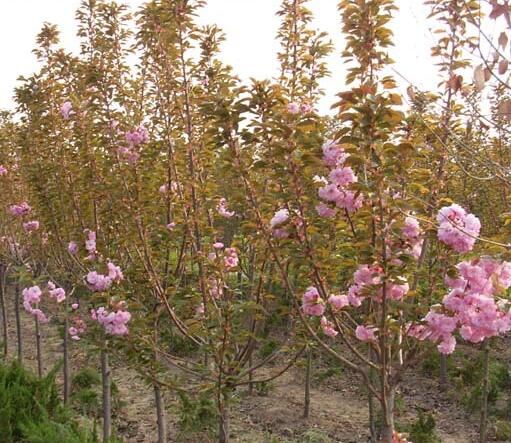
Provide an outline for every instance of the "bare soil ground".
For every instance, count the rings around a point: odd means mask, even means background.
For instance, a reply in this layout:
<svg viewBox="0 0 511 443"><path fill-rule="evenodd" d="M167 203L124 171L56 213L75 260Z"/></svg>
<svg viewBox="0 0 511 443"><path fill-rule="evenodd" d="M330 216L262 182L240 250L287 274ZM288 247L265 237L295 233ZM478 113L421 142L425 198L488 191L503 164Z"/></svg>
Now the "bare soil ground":
<svg viewBox="0 0 511 443"><path fill-rule="evenodd" d="M264 394L256 393L249 395L244 388L237 392L232 415L232 441L243 443L315 442L356 443L367 442L368 436L367 427L368 418L367 395L361 390L357 376L345 370L339 375L313 382L311 396L311 417L307 420L303 419L304 374L302 368L293 368L272 383ZM398 422L413 420L419 410L432 411L436 418L438 434L444 443L469 443L477 441L478 417L469 414L454 400L452 392L440 393L437 382L426 377L418 370L410 370L400 391L402 401ZM156 421L152 389L144 383L133 369L116 365L113 369L113 377L119 389L122 405L115 415L115 423L124 443L156 443ZM178 428L178 401L170 393L166 393L169 442L213 443L215 437L201 434L183 435ZM51 323L43 327L44 370L48 372L60 358L61 340L56 325ZM24 339L24 363L36 370L34 325L33 319L22 312L22 320ZM99 368L98 357L85 357L80 345L72 344L72 369L86 366ZM10 293L7 301L9 312L9 350L12 359L16 354L16 332L14 320L12 297ZM501 355L505 355L510 340L500 343ZM315 369L316 375L325 369L320 361Z"/></svg>

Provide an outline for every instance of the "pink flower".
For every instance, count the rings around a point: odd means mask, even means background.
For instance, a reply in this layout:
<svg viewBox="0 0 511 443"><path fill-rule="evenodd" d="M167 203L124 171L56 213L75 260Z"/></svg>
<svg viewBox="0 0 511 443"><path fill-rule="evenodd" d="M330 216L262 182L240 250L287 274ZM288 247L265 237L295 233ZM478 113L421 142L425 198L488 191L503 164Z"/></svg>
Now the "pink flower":
<svg viewBox="0 0 511 443"><path fill-rule="evenodd" d="M357 196L355 192L351 191L342 191L340 196L336 199L335 203L338 208L344 209L350 213L354 212L361 208L363 203L363 196L360 194Z"/></svg>
<svg viewBox="0 0 511 443"><path fill-rule="evenodd" d="M8 171L7 170L3 165L0 165L0 176L2 176L6 175Z"/></svg>
<svg viewBox="0 0 511 443"><path fill-rule="evenodd" d="M313 110L312 106L308 103L302 103L300 106L300 112L303 114L307 114L312 112Z"/></svg>
<svg viewBox="0 0 511 443"><path fill-rule="evenodd" d="M57 303L60 303L66 299L66 294L64 289L62 288L54 288L50 290L49 291L49 295L57 301Z"/></svg>
<svg viewBox="0 0 511 443"><path fill-rule="evenodd" d="M287 222L289 218L289 211L286 209L281 209L276 212L275 213L273 217L270 221L270 225L272 229L273 229Z"/></svg>
<svg viewBox="0 0 511 443"><path fill-rule="evenodd" d="M112 262L108 262L107 264L108 272L108 276L112 282L114 282L118 283L124 279L124 278L123 274L119 266L115 266Z"/></svg>
<svg viewBox="0 0 511 443"><path fill-rule="evenodd" d="M79 308L79 304L77 303L73 303L71 306L71 307L73 310L77 310Z"/></svg>
<svg viewBox="0 0 511 443"><path fill-rule="evenodd" d="M331 171L329 177L332 183L336 184L338 186L344 187L356 182L357 182L357 178L353 171L351 167L337 167Z"/></svg>
<svg viewBox="0 0 511 443"><path fill-rule="evenodd" d="M213 244L213 248L216 249L220 249L224 248L224 244L220 242L216 242Z"/></svg>
<svg viewBox="0 0 511 443"><path fill-rule="evenodd" d="M387 297L394 300L401 300L406 294L409 290L409 286L407 282L403 284L389 284L388 290L387 293Z"/></svg>
<svg viewBox="0 0 511 443"><path fill-rule="evenodd" d="M39 221L35 220L31 221L29 221L25 223L23 223L23 227L25 231L25 232L29 233L38 230L40 225L39 226Z"/></svg>
<svg viewBox="0 0 511 443"><path fill-rule="evenodd" d="M166 227L168 231L173 231L176 226L176 223L175 222L171 222L167 224Z"/></svg>
<svg viewBox="0 0 511 443"><path fill-rule="evenodd" d="M10 207L10 211L12 215L20 217L26 215L31 212L31 208L28 204L27 202L23 202L18 205L13 205Z"/></svg>
<svg viewBox="0 0 511 443"><path fill-rule="evenodd" d="M72 103L69 101L65 101L60 107L60 112L63 118L63 119L68 120L72 114L74 114Z"/></svg>
<svg viewBox="0 0 511 443"><path fill-rule="evenodd" d="M295 115L299 113L300 113L300 105L294 102L288 103L287 110L290 114Z"/></svg>
<svg viewBox="0 0 511 443"><path fill-rule="evenodd" d="M238 265L238 257L235 248L226 248L224 252L224 267L229 271L237 267Z"/></svg>
<svg viewBox="0 0 511 443"><path fill-rule="evenodd" d="M349 156L336 142L331 140L326 140L322 147L323 155L323 160L326 165L330 167L336 167L343 164Z"/></svg>
<svg viewBox="0 0 511 443"><path fill-rule="evenodd" d="M202 303L196 308L195 313L197 317L203 317L205 313L205 308L204 303Z"/></svg>
<svg viewBox="0 0 511 443"><path fill-rule="evenodd" d="M78 245L76 241L70 241L68 245L68 252L72 255L76 255L78 252Z"/></svg>
<svg viewBox="0 0 511 443"><path fill-rule="evenodd" d="M347 296L345 295L331 295L328 300L328 302L331 306L333 311L336 312L349 305L349 300Z"/></svg>
<svg viewBox="0 0 511 443"><path fill-rule="evenodd" d="M338 335L338 331L335 330L335 327L333 323L328 320L325 316L322 316L320 322L321 327L324 334L330 337L334 337Z"/></svg>
<svg viewBox="0 0 511 443"><path fill-rule="evenodd" d="M455 348L456 344L456 339L451 335L444 338L437 347L440 353L445 354L452 354Z"/></svg>
<svg viewBox="0 0 511 443"><path fill-rule="evenodd" d="M137 146L141 144L149 142L149 134L147 130L144 126L140 125L131 131L126 132L125 137L127 142L132 146Z"/></svg>
<svg viewBox="0 0 511 443"><path fill-rule="evenodd" d="M355 331L355 334L358 340L365 342L372 341L376 341L376 338L375 333L377 329L373 327L367 327L362 325L358 325Z"/></svg>
<svg viewBox="0 0 511 443"><path fill-rule="evenodd" d="M123 310L119 310L115 312L108 312L105 308L101 307L96 310L96 317L99 324L103 327L106 334L120 336L127 335L129 332L127 325L131 318L131 314L127 311Z"/></svg>
<svg viewBox="0 0 511 443"><path fill-rule="evenodd" d="M168 185L166 184L164 184L159 187L159 192L162 194L166 194L168 191Z"/></svg>
<svg viewBox="0 0 511 443"><path fill-rule="evenodd" d="M290 234L289 233L286 229L276 228L278 229L274 229L272 233L275 238L280 239L284 239L288 238Z"/></svg>
<svg viewBox="0 0 511 443"><path fill-rule="evenodd" d="M337 212L337 209L333 208L333 209L329 207L329 206L322 202L320 202L315 208L319 216L325 218L331 218L335 216Z"/></svg>
<svg viewBox="0 0 511 443"><path fill-rule="evenodd" d="M330 183L323 187L318 190L318 196L323 200L330 202L335 202L339 200L342 196L341 192L336 184Z"/></svg>
<svg viewBox="0 0 511 443"><path fill-rule="evenodd" d="M95 292L102 292L106 291L110 287L112 283L112 279L108 276L103 275L99 274L95 271L87 273L86 280L87 284L90 289Z"/></svg>
<svg viewBox="0 0 511 443"><path fill-rule="evenodd" d="M442 208L437 215L437 220L439 224L437 236L440 240L457 252L464 253L473 249L476 239L479 235L481 226L479 219L472 214L467 214L465 210L460 206L456 204L452 204L451 206Z"/></svg>
<svg viewBox="0 0 511 443"><path fill-rule="evenodd" d="M420 236L421 232L421 230L418 222L417 219L409 216L405 218L404 225L402 231L403 236L408 239L415 239Z"/></svg>
<svg viewBox="0 0 511 443"><path fill-rule="evenodd" d="M217 206L217 210L220 216L224 217L225 218L231 218L235 215L235 211L229 211L227 206L227 202L225 198L221 198Z"/></svg>
<svg viewBox="0 0 511 443"><path fill-rule="evenodd" d="M321 316L324 314L325 310L324 302L320 296L318 290L314 287L308 287L302 298L302 308L305 314L313 316Z"/></svg>

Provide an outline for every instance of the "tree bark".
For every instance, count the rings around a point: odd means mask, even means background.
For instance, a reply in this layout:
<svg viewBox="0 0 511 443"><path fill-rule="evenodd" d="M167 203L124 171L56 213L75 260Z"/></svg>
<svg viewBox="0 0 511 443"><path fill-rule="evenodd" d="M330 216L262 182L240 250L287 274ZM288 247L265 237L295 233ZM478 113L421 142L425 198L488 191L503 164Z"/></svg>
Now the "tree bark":
<svg viewBox="0 0 511 443"><path fill-rule="evenodd" d="M444 392L447 388L447 356L444 354L440 354L440 367L439 382L440 390Z"/></svg>
<svg viewBox="0 0 511 443"><path fill-rule="evenodd" d="M18 360L21 364L23 360L23 342L21 325L20 312L20 291L19 284L20 283L16 282L15 287L15 319L16 323L17 341L17 345Z"/></svg>
<svg viewBox="0 0 511 443"><path fill-rule="evenodd" d="M110 372L108 357L108 352L105 350L101 350L101 360L102 382L102 395L103 417L103 443L109 443L111 436L111 395Z"/></svg>
<svg viewBox="0 0 511 443"><path fill-rule="evenodd" d="M157 414L158 438L158 443L167 443L166 417L165 416L165 406L163 397L160 386L155 383L154 388L155 399Z"/></svg>
<svg viewBox="0 0 511 443"><path fill-rule="evenodd" d="M311 384L312 362L312 352L310 348L307 350L306 361L306 374L305 381L304 404L304 410L303 417L308 420L310 413L310 392Z"/></svg>
<svg viewBox="0 0 511 443"><path fill-rule="evenodd" d="M387 392L387 396L383 400L385 403L385 407L382 407L384 414L381 432L381 443L393 443L394 427L394 413L395 391L395 387L390 387Z"/></svg>
<svg viewBox="0 0 511 443"><path fill-rule="evenodd" d="M37 364L38 374L39 378L42 378L43 374L42 352L41 343L41 334L40 325L39 321L37 317L34 317L35 324L36 346L36 354Z"/></svg>
<svg viewBox="0 0 511 443"><path fill-rule="evenodd" d="M483 376L481 393L482 397L481 409L480 422L480 434L479 443L486 443L487 439L487 429L488 407L489 383L489 373L490 351L490 346L487 339L483 343Z"/></svg>
<svg viewBox="0 0 511 443"><path fill-rule="evenodd" d="M230 443L230 438L229 434L230 432L230 404L232 392L227 388L224 393L221 394L220 410L219 427L219 443Z"/></svg>
<svg viewBox="0 0 511 443"><path fill-rule="evenodd" d="M8 331L7 310L5 302L6 278L7 274L7 270L5 265L1 264L0 267L0 305L2 321L3 352L5 358L8 354Z"/></svg>
<svg viewBox="0 0 511 443"><path fill-rule="evenodd" d="M66 303L65 310L66 308L64 323L63 349L63 394L64 404L67 405L69 401L70 393L70 379L69 356L69 345L68 330L69 326L68 311L68 302L66 297Z"/></svg>

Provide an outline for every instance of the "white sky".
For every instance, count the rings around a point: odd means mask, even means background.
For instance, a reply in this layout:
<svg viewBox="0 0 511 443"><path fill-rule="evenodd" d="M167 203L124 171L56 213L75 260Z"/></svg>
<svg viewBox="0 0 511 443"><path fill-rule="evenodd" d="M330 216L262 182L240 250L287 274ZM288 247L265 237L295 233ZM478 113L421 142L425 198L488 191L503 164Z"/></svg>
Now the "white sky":
<svg viewBox="0 0 511 443"><path fill-rule="evenodd" d="M234 67L235 72L243 79L254 77L260 79L274 76L278 70L276 55L278 47L275 37L280 22L276 14L281 0L210 0L200 16L200 24L215 23L223 29L227 37L223 47L224 60ZM18 75L29 75L38 67L31 51L34 46L36 35L45 21L57 24L61 33L61 41L66 50L73 51L78 47L75 35L74 13L79 4L80 0L0 0L0 59L4 61L0 67L0 108L13 108L12 96ZM395 35L395 48L391 51L396 62L395 69L405 76L420 89L434 89L438 77L430 55L430 50L433 40L426 17L428 11L421 0L396 0L397 5L401 7L392 25ZM340 29L340 17L336 9L337 0L310 0L310 7L316 16L314 26L329 33L336 47L329 64L333 77L324 82L323 87L328 93L321 105L321 110L326 111L333 102L335 93L344 89L344 71L339 53L344 48ZM136 9L144 0L124 0L128 4Z"/></svg>

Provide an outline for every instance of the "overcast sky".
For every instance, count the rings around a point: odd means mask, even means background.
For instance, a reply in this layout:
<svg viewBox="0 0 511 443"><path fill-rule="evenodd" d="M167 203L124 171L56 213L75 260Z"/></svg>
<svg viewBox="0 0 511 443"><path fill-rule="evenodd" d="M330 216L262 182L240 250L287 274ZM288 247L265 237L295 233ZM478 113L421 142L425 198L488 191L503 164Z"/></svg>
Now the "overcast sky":
<svg viewBox="0 0 511 443"><path fill-rule="evenodd" d="M216 23L226 32L227 40L223 46L223 56L225 61L234 67L236 73L243 79L253 77L260 79L274 76L277 72L276 54L278 47L275 37L279 23L276 12L279 8L280 0L209 0L199 19L201 24ZM78 45L75 35L74 13L81 0L2 0L0 19L0 53L2 62L0 70L0 109L13 107L12 94L18 75L29 75L38 67L31 51L34 46L36 35L45 21L56 24L60 30L62 44L68 51L75 51ZM395 69L405 76L420 89L433 89L437 81L437 74L430 55L430 47L434 41L430 29L431 23L426 20L427 10L422 0L396 0L400 7L393 24L396 47L391 51L396 62ZM336 8L337 0L310 0L310 6L315 16L315 26L329 33L337 49L330 59L329 65L333 76L324 82L323 86L327 94L321 105L322 110L326 111L333 102L335 93L343 89L344 70L339 54L343 47L343 41L340 32L340 18ZM144 0L124 0L133 8L139 7Z"/></svg>

